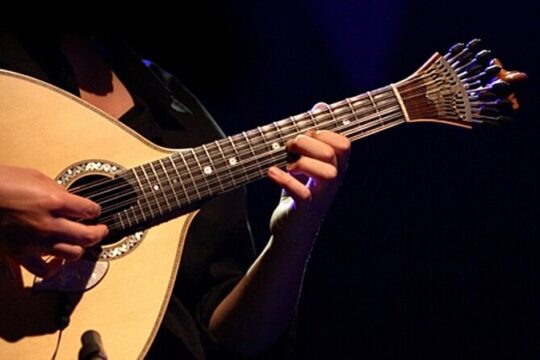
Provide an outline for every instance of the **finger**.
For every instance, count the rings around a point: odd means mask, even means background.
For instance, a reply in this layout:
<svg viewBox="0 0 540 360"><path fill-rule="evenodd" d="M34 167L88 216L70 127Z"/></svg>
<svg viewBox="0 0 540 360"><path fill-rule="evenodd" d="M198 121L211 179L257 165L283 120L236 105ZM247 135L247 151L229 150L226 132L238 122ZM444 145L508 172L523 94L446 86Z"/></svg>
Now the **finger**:
<svg viewBox="0 0 540 360"><path fill-rule="evenodd" d="M56 243L51 247L46 250L46 254L51 255L71 261L75 261L81 258L84 253L84 248L78 245L66 243Z"/></svg>
<svg viewBox="0 0 540 360"><path fill-rule="evenodd" d="M325 130L316 131L308 134L313 138L326 144L332 148L337 158L340 165L346 165L348 158L350 154L351 147L351 143L349 139L344 136L331 131Z"/></svg>
<svg viewBox="0 0 540 360"><path fill-rule="evenodd" d="M84 252L84 248L79 245L70 243L60 242L56 240L52 240L42 239L42 240L31 245L28 249L30 256L52 255L59 258L73 261L77 260L83 256Z"/></svg>
<svg viewBox="0 0 540 360"><path fill-rule="evenodd" d="M315 184L320 184L324 182L332 181L337 178L338 172L336 166L313 158L306 157L302 157L294 163L287 166L287 170L294 175L298 174L302 174L311 178L315 179Z"/></svg>
<svg viewBox="0 0 540 360"><path fill-rule="evenodd" d="M77 219L91 219L99 216L101 212L100 206L96 203L86 198L71 194L67 192L62 192L56 195L56 204L51 207L53 210L53 214L57 216L67 217Z"/></svg>
<svg viewBox="0 0 540 360"><path fill-rule="evenodd" d="M337 166L337 158L333 148L329 145L312 137L311 138L311 133L308 135L299 135L287 142L287 150L302 156L312 158ZM293 164L299 161L299 157Z"/></svg>
<svg viewBox="0 0 540 360"><path fill-rule="evenodd" d="M269 178L275 183L286 191L291 198L299 205L311 202L311 192L308 187L295 178L290 174L274 166L269 168L268 171Z"/></svg>
<svg viewBox="0 0 540 360"><path fill-rule="evenodd" d="M58 240L62 240L85 247L93 246L98 243L106 237L108 233L108 229L106 225L101 224L97 225L87 225L66 219L62 218L57 218L52 223L53 228L49 230L48 235L49 238L53 238Z"/></svg>
<svg viewBox="0 0 540 360"><path fill-rule="evenodd" d="M312 107L312 111L323 111L328 109L331 107L326 103L322 102L318 102Z"/></svg>
<svg viewBox="0 0 540 360"><path fill-rule="evenodd" d="M42 278L47 278L52 276L58 272L64 260L57 258L53 258L49 261L45 261L41 256L37 255L31 255L29 256L24 256L18 257L14 259L30 272L35 275Z"/></svg>

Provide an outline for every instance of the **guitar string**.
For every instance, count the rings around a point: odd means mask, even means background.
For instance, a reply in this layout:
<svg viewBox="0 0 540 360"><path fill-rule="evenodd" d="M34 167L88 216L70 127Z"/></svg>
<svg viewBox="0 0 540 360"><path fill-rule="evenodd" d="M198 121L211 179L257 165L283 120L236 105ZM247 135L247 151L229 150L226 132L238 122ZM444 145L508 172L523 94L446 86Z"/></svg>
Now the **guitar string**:
<svg viewBox="0 0 540 360"><path fill-rule="evenodd" d="M395 126L396 125L403 122L403 120L397 122L393 122L389 123L387 118L386 120L387 122L383 123L383 126L374 129L365 134L361 133L356 136L355 135L353 140L354 140L382 130L387 127ZM228 183L230 184L226 184L226 187L228 187L232 184ZM270 153L270 156L276 156L272 153ZM255 175L256 177L260 177L259 176L256 172ZM187 193L188 197L188 201L190 201L189 196ZM172 188L171 186L171 190L175 190ZM204 194L205 197L208 194ZM259 166L257 167L260 167L260 163ZM211 189L210 192L208 193L211 193Z"/></svg>
<svg viewBox="0 0 540 360"><path fill-rule="evenodd" d="M157 205L159 210L160 204L164 206L163 201L161 201L156 198L156 201L147 201L148 207L149 205L150 210L152 210L151 207L153 205ZM258 163L260 164L255 164L249 169L244 168L242 169L244 172L249 171L254 168L258 168L257 167L261 170L266 164L267 163ZM188 204L192 202L194 197L190 196L189 191L186 193L187 197ZM212 193L211 189L208 190L210 191L205 191L201 197L206 197L207 195ZM223 191L225 187L229 188L231 184L230 182L225 185L226 186L220 185L223 189ZM381 128L387 127L387 123L383 123L383 126L379 129L375 131L379 131L383 129ZM267 154L273 157L275 156L275 152L271 152ZM211 179L213 187L216 183L214 179ZM165 198L166 203L168 199L169 199L173 200L172 197ZM116 208L123 207L122 205L128 205L128 204L121 204ZM174 187L170 186L168 187L175 192ZM265 173L261 171L261 175L265 176ZM375 114L380 116L381 112L380 112L379 112ZM171 208L170 204L167 204L167 207ZM129 204L130 204L134 203L131 201L129 201ZM109 212L113 209L109 208L108 210ZM259 177L257 173L254 176ZM374 131L370 131L370 133L376 132ZM160 170L159 172L165 173ZM341 120L342 116L341 118L336 119ZM257 156L261 158L261 155ZM273 161L273 158L269 160ZM253 175L249 175L250 178ZM163 213L160 209L160 213ZM362 137L363 136L359 136L358 138ZM130 191L132 191L131 188L130 186ZM388 119L385 120L388 121ZM238 172L235 173L238 174ZM364 120L366 119L361 119Z"/></svg>
<svg viewBox="0 0 540 360"><path fill-rule="evenodd" d="M229 188L233 185L235 185L232 179L241 172L246 172L248 181L252 176L266 175L266 171L259 171L263 168L274 163L284 164L286 157L283 155L277 154L274 152L268 152L268 153L257 155L258 158L263 160L256 164L250 164L250 166L246 167L242 170L238 171L229 171L233 174L231 178L222 179L222 188ZM103 205L103 215L108 211L114 210L114 207L118 208L122 207L133 202L130 199L125 201L115 201L113 207L107 205ZM194 196L193 185L197 185L195 183L189 185L189 189L185 198L189 204L190 203L198 199ZM199 193L201 197L205 197L213 191L211 189ZM212 179L207 179L209 183L214 187L217 183L213 177ZM152 205L156 205L156 201L146 201L147 204ZM169 187L174 193L175 190L169 186L164 187L165 192ZM280 156L279 160L276 160L276 155ZM174 195L169 198L173 200ZM220 176L218 171L216 176ZM119 198L114 200L120 200ZM225 170L220 170L222 172Z"/></svg>
<svg viewBox="0 0 540 360"><path fill-rule="evenodd" d="M260 147L267 148L269 143L263 137L273 136L267 133L267 135L258 137L259 140L263 140L263 144L254 146L246 143L240 143L239 146L236 146L235 152L241 156L247 153L243 150L248 150L248 152L252 152L252 150L258 151ZM316 115L315 114L315 119L318 119L319 123L315 122L315 123L319 129L324 128L328 123L334 124L337 120L333 118L329 121L325 121L326 119L330 119L332 116L321 116L322 112ZM106 192L118 189L116 188L110 188L104 192L98 193L94 193L86 194L86 196L97 196ZM272 131L273 135L276 135L280 132L289 131L284 127L279 130ZM333 116L339 116L336 110L340 108L343 109L345 106L334 107L334 112ZM189 160L187 162L189 166L197 166L196 162ZM158 171L162 176L166 172L160 168L163 166L158 166ZM386 104L383 104L384 99L382 100L378 100L379 106L381 108ZM363 114L357 111L356 113L349 116L362 116ZM194 179L197 181L204 177L207 178L207 176L198 176ZM376 115L384 115L383 111L373 113ZM123 187L131 188L129 184L125 184ZM212 158L208 158L211 164L213 163ZM231 168L225 163L224 163L229 170ZM107 183L113 179L106 179ZM253 160L257 160L255 159L248 159L248 161ZM368 116L367 121L371 120ZM249 169L243 168L244 171ZM365 116L362 120L366 120ZM219 170L219 166L215 168ZM385 97L386 100L390 97ZM219 145L216 145L217 150ZM319 121L323 119L324 122ZM293 127L292 124L289 128ZM338 130L337 128L332 130ZM280 138L284 138L281 135ZM212 144L206 144L210 146ZM238 175L237 171L235 174ZM329 112L329 110L325 112Z"/></svg>
<svg viewBox="0 0 540 360"><path fill-rule="evenodd" d="M275 160L276 153L270 152L258 155L259 158L263 158L264 160L257 164L251 164L247 169L248 172L247 175L249 179L253 176L259 176L259 167L264 167L269 164L274 164ZM187 192L187 199L189 203L195 200L200 200L195 198L190 194L194 192ZM229 188L231 185L231 179L224 179L228 182L223 186ZM201 196L205 196L209 194L208 190L201 193ZM128 204L124 203L119 206L120 202L116 202L115 205L119 205L116 207L120 207ZM217 183L214 179L210 179L213 186ZM239 171L232 171L236 176L241 170ZM155 206L155 202L146 201L151 204ZM283 157L279 160L281 161L285 160L285 156L280 156ZM112 207L108 207L105 211L110 211ZM265 171L260 175L266 175ZM133 201L129 200L127 201L130 203ZM255 172L252 171L255 170Z"/></svg>
<svg viewBox="0 0 540 360"><path fill-rule="evenodd" d="M269 157L262 162L262 166L271 165L276 162L273 156ZM262 175L266 176L266 173L260 175L258 171L249 174L249 177L253 177L258 178ZM202 193L202 197L213 194L209 190ZM228 188L233 184L230 180L223 186ZM150 209L152 205L156 205L156 202L150 200L148 203ZM382 128L380 129L377 128L370 130L370 133L374 133L374 132L382 130ZM190 197L188 193L188 204L192 202L194 197ZM352 134L359 131L356 129L351 129L348 131ZM396 113L393 118L397 118L401 117L401 113ZM103 219L105 221L110 219L110 216ZM396 125L389 122L385 125ZM129 203L123 205L128 205L132 204L132 201L129 201ZM106 211L110 211L113 209L109 207ZM173 199L173 197L169 195L168 199ZM284 162L285 158L280 161ZM399 121L403 123L403 120ZM199 199L194 199L195 201ZM363 134L359 134L360 136ZM158 214L161 215L163 214Z"/></svg>
<svg viewBox="0 0 540 360"><path fill-rule="evenodd" d="M331 111L336 111L350 106L350 102L358 103L368 99L368 94L361 94L344 100L343 100L330 105L332 109L326 109L318 113L315 117L318 121L322 118L323 121L327 120L323 116L319 116L326 112L330 115L328 118L332 117ZM110 181L112 179L105 179L75 187L70 189L70 192L75 194L80 191L85 191L92 187L100 186L103 183ZM380 99L376 99L380 103L388 99L394 98L395 96L392 92L388 91L388 86L372 91L372 93L376 96L383 92L386 95ZM402 82L400 86L414 83L428 76L423 73ZM290 118L300 121L304 120L308 118L313 118L312 111L307 112ZM400 92L405 101L407 98L402 95L409 92L425 86L426 82L415 88L411 87L404 88ZM286 127L281 127L272 133L266 134L271 136L284 131L289 131ZM371 101L368 101L367 106L371 107ZM294 124L288 127L289 128L295 127ZM280 123L280 121L273 123L274 124ZM434 84L433 80L430 84ZM243 146L245 145L241 144L239 145Z"/></svg>
<svg viewBox="0 0 540 360"><path fill-rule="evenodd" d="M126 227L120 224L116 221L111 225L110 224L109 228L111 231L118 230L125 230ZM378 128L370 131L366 133L361 133L356 136L354 136L354 139L358 139L377 132L383 130L382 128ZM387 124L387 127L392 127L400 124L404 122L401 118L396 121L394 121ZM137 223L141 221L138 216L135 216L135 222ZM114 216L110 216L108 220L114 220ZM130 221L128 217L126 217L126 221L130 223ZM255 175L257 175L254 179L259 178L259 177L256 173ZM135 215L135 210L132 210L134 213ZM138 210L142 212L142 209ZM131 223L127 224L131 226ZM128 209L124 210L125 211Z"/></svg>
<svg viewBox="0 0 540 360"><path fill-rule="evenodd" d="M247 172L255 168L259 168L262 176L265 176L265 170L263 173L262 168L266 166L266 163L257 163L249 167L242 167L241 172L245 172L248 177L248 181L251 175L247 175ZM160 213L163 213L160 208L160 204L165 206L162 201L156 198L156 201L151 202L147 200L146 202L151 210L151 205L157 205ZM125 206L123 205L134 204L130 199L126 202L122 202L115 204L117 205L114 209L110 207L106 211L111 211L120 208ZM188 204L194 201L192 196L190 194L189 190L193 190L191 188L185 192ZM209 190L204 192L199 198L205 197L209 194L215 192L208 185ZM228 172L232 175L238 175L238 171L231 172L230 167L226 167ZM221 184L220 183L222 190L225 190L225 187L228 188L231 186L230 182L225 185ZM220 181L219 175L216 179L211 179L212 183L212 186L215 186L216 182L215 180ZM170 204L168 203L169 197L165 197L164 199L167 203L167 207L172 210ZM158 171L161 175L166 174L164 168L163 172L158 166ZM127 183L128 192L133 192L131 186ZM173 194L176 195L176 191L172 185L168 187L175 193ZM267 155L274 157L276 156L275 152L271 152ZM122 197L122 194L118 195L110 201L115 201L118 197ZM257 158L263 157L267 154L258 154ZM156 179L159 183L158 175L156 171ZM222 170L217 167L217 174ZM203 176L208 182L208 176ZM379 111L376 115L380 116L381 112ZM258 160L256 159L248 159L251 161ZM197 176L196 181L201 178ZM382 127L386 127L384 122ZM336 121L341 118L337 118ZM154 192L154 198L156 195ZM172 201L172 197L169 199ZM165 190L167 187L165 185ZM181 204L177 204L178 206Z"/></svg>
<svg viewBox="0 0 540 360"><path fill-rule="evenodd" d="M334 110L349 107L348 101L354 102L358 103L369 99L368 94L362 94L340 101L330 105ZM98 180L91 183L71 188L69 192L76 194L77 192L86 190L94 186L100 186L102 182L106 182L112 179L106 179L104 180ZM388 86L382 88L374 90L370 92L376 96L382 92L387 96L377 100L378 102L395 97L393 93L387 90ZM421 80L427 76L426 74L422 73L412 78L406 79L397 85L401 86L414 83ZM288 121L290 118L294 118L300 121L306 119L310 116L308 112L273 123L274 124L284 121ZM403 92L411 89L410 87L401 91L403 99ZM285 128L281 128L278 132L288 130ZM328 108L318 113L328 112ZM293 125L288 127L291 128L295 126ZM368 100L368 106L371 106Z"/></svg>
<svg viewBox="0 0 540 360"><path fill-rule="evenodd" d="M258 151L261 145L267 148L268 144L258 145L249 147L248 143L244 141L239 142L236 139L235 148L235 155L241 157L249 153L252 149ZM287 137L291 137L298 134L295 132L281 137L281 133L287 133L294 129L295 125L288 123L287 124L278 126L276 130L274 130L267 134L267 137L279 135L280 140L285 140ZM80 193L89 189L103 185L104 183L109 182L114 179L107 179L103 180L100 180L73 188L69 191L74 194ZM331 116L319 116L317 118L320 122L318 127L322 128L334 122ZM240 135L237 134L224 139L217 140L222 143L226 141L230 138L238 137ZM298 121L306 120L307 117L295 119ZM86 196L97 195L94 193L87 193ZM361 113L356 113L359 115L363 115L371 110ZM197 165L193 161L187 164L190 165ZM129 172L130 168L124 172ZM179 155L176 153L171 156ZM121 171L118 175L122 175ZM257 137L261 139L263 137Z"/></svg>
<svg viewBox="0 0 540 360"><path fill-rule="evenodd" d="M330 113L331 113L333 109L334 111L338 109L340 107L334 105L332 109L328 109L329 114ZM388 126L388 124L387 123L383 123L383 124L382 128L377 130L378 131L383 130L381 129ZM221 185L222 188L226 188L225 187L229 188L231 184L229 183L225 185ZM154 205L158 204L158 208L159 208L159 204L163 202L161 201L157 200L159 201L154 202L153 206ZM256 164L255 168L256 167L260 167L258 168L265 166L265 164ZM270 152L269 155L273 157L276 155L274 152ZM209 194L207 193L211 193L211 188L209 192L206 192L202 195L205 196ZM354 138L356 139L357 138L363 137L362 134L358 134L360 135ZM378 100L379 104L380 107L381 105L383 100ZM170 189L174 191L174 188L171 183ZM306 116L303 117L306 118L307 116L311 117L312 117L312 114L309 114ZM245 168L242 170L247 171L251 171L251 169L245 169ZM380 115L381 115L381 113L380 111L375 114ZM317 120L320 120L321 116L318 116ZM358 114L352 114L354 117L354 115L358 116ZM159 173L160 172L162 172L159 168L158 166ZM189 194L187 194L188 196L188 201L190 200L189 198ZM172 207L168 204L167 204L169 208ZM341 120L341 118L336 118L338 119L337 120ZM263 144L263 146L268 146L265 144ZM215 181L213 181L213 186L215 183ZM370 131L370 133L374 132L375 131ZM336 115L334 114L330 114L334 116ZM158 175L156 172L156 176ZM209 160L211 161L210 157ZM164 205L165 207L165 204L161 204ZM255 175L258 176L258 174ZM165 199L166 201L168 200L166 199ZM351 115L346 115L349 116ZM299 120L301 119L296 119ZM335 120L336 120L336 119L332 119ZM366 119L361 119L364 120Z"/></svg>
<svg viewBox="0 0 540 360"><path fill-rule="evenodd" d="M214 174L227 171L225 172L231 173L236 176L243 172L248 172L253 170L262 165L257 160L266 156L274 156L278 155L282 152L282 148L279 149L271 150L252 156L245 162L249 166L242 166L242 164L238 164L235 169L231 170L230 165L225 160L221 160L219 165L214 165L214 168L216 171L212 173ZM207 175L195 175L192 181L198 182L203 177L207 179L210 177ZM164 175L166 170L159 169L160 175ZM348 127L337 127L336 130L339 131ZM108 191L100 193L93 194L94 196L103 194ZM267 149L271 146L266 145L263 147ZM397 108L397 106L390 110L395 111ZM248 164L251 162L256 162L253 164ZM216 183L212 182L213 186ZM375 116L371 117L375 119ZM371 124L367 125L371 127ZM114 197L113 200L117 200ZM224 167L220 165L225 165ZM121 188L117 187L116 189ZM339 118L340 120L343 118Z"/></svg>
<svg viewBox="0 0 540 360"><path fill-rule="evenodd" d="M329 109L320 112L314 115L310 114L303 115L303 117L296 120L301 121L311 118L317 129L321 129L330 124L334 123L335 119L331 117L336 115L337 111L341 110L346 107L350 107L350 103L346 102L348 99L332 105L333 110ZM278 135L281 140L285 140L281 133L290 131L288 130L296 126L293 125L284 126L275 125L277 129L266 133L266 136L258 136L258 140L263 140L263 144L254 146L247 143L236 143L237 147L233 150L241 156L245 154L244 150L252 151L253 150L258 151L260 147L267 147L268 143L264 138ZM71 192L75 194L82 191L86 191L92 187L97 187L108 182L114 181L114 179L106 179L95 182L75 188L70 189ZM381 108L385 105L383 102L391 98L394 100L394 94L376 100ZM361 113L357 107L352 109L356 113L352 116L362 116L367 112ZM95 193L88 193L84 196L89 196L100 195ZM188 165L192 166L197 164L189 160ZM354 98L350 98L356 103L362 102ZM371 111L372 104L368 104L369 108L368 112ZM289 136L297 135L296 131L295 133L287 135ZM109 188L109 191L115 190L115 188ZM217 149L219 145L219 141L215 148ZM383 114L380 110L377 114ZM323 115L328 112L329 116ZM333 111L333 115L329 113ZM212 144L206 144L210 146ZM326 121L328 119L331 121Z"/></svg>

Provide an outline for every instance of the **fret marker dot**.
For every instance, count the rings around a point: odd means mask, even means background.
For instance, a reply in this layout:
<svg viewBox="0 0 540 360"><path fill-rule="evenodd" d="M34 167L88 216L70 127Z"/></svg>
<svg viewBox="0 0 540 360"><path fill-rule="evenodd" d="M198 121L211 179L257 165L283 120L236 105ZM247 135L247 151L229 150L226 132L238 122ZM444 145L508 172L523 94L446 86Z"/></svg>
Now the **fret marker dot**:
<svg viewBox="0 0 540 360"><path fill-rule="evenodd" d="M230 158L229 160L229 164L232 165L236 165L237 163L237 159L233 157L234 158Z"/></svg>
<svg viewBox="0 0 540 360"><path fill-rule="evenodd" d="M278 143L274 142L273 144L272 142L272 147L274 150L278 150L280 147L280 145Z"/></svg>
<svg viewBox="0 0 540 360"><path fill-rule="evenodd" d="M203 170L204 170L204 173L208 175L212 173L212 168L209 166L205 166Z"/></svg>
<svg viewBox="0 0 540 360"><path fill-rule="evenodd" d="M341 123L343 123L343 125L347 125L350 124L350 120L345 120Z"/></svg>
<svg viewBox="0 0 540 360"><path fill-rule="evenodd" d="M158 185L154 185L153 188L156 192L157 191L159 190L159 186Z"/></svg>

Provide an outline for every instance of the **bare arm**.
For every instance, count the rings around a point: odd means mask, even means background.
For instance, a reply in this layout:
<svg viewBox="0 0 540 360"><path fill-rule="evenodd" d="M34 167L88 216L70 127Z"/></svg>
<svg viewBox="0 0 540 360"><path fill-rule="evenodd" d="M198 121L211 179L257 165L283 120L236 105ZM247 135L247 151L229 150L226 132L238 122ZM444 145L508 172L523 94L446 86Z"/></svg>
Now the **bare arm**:
<svg viewBox="0 0 540 360"><path fill-rule="evenodd" d="M94 245L106 236L108 232L106 225L84 225L74 220L94 218L99 215L100 209L98 205L89 200L71 194L51 179L34 170L10 166L0 165L0 255L9 256L33 273L39 276L46 277L56 273L64 259L75 260L82 256L85 247ZM43 259L46 255L50 255L48 260Z"/></svg>
<svg viewBox="0 0 540 360"><path fill-rule="evenodd" d="M250 356L259 354L275 342L287 328L294 314L301 289L306 263L322 218L326 212L336 192L344 173L350 149L350 142L343 136L327 131L321 131L299 136L287 144L288 151L301 155L299 159L288 166L288 174L275 167L269 170L269 177L284 189L286 193L272 216L271 225L272 236L265 249L238 284L216 309L211 317L210 330L223 344L234 351ZM299 181L309 176L308 182Z"/></svg>

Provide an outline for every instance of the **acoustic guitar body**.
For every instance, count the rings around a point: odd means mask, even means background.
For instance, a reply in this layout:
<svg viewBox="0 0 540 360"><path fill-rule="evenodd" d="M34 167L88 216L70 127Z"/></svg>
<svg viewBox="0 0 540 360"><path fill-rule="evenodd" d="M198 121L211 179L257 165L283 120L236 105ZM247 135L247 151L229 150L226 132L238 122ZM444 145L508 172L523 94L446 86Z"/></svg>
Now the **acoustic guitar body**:
<svg viewBox="0 0 540 360"><path fill-rule="evenodd" d="M138 235L143 238L135 247L130 241L111 251L117 255L106 261L100 261L105 267L98 282L90 288L80 292L36 291L34 287L35 277L24 269L4 258L0 275L0 359L50 359L57 349L57 359L76 359L81 345L81 334L90 329L100 332L109 359L130 359L143 358L154 338L167 306L178 270L187 228L195 212L188 214L154 227ZM119 122L79 99L47 84L22 75L0 70L0 163L37 169L52 178L69 178L81 169L88 174L112 174L117 168L129 168L161 158L176 151L159 147L149 142ZM62 322L65 327L59 340L59 327ZM98 276L92 273L88 277Z"/></svg>

